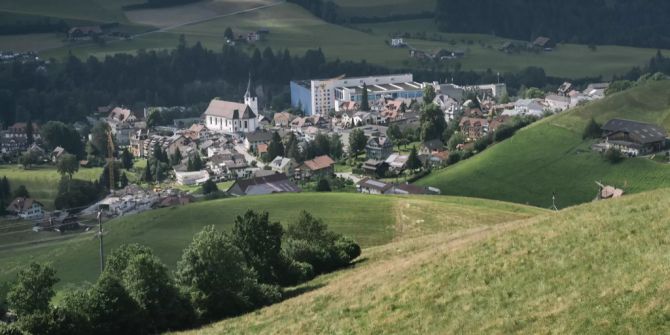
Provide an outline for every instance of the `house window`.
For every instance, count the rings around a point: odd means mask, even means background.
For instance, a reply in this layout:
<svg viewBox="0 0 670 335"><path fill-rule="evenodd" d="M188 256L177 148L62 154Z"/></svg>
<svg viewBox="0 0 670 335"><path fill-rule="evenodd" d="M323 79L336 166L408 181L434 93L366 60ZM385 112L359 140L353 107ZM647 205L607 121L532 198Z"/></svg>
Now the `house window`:
<svg viewBox="0 0 670 335"><path fill-rule="evenodd" d="M248 127L248 123L247 122L249 121L244 121L244 128L247 128Z"/></svg>

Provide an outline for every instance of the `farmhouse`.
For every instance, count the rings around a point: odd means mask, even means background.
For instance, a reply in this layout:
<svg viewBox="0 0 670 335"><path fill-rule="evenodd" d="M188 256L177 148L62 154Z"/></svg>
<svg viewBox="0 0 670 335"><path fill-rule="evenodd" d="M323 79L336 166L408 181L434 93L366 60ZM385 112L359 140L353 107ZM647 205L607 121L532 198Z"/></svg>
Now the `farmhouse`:
<svg viewBox="0 0 670 335"><path fill-rule="evenodd" d="M551 39L547 37L541 36L539 37L538 37L532 42L532 46L546 50L550 50L556 46L555 42Z"/></svg>
<svg viewBox="0 0 670 335"><path fill-rule="evenodd" d="M44 215L44 206L39 202L31 198L22 197L18 197L12 201L6 209L9 212L15 214L24 219L29 220L41 219Z"/></svg>
<svg viewBox="0 0 670 335"><path fill-rule="evenodd" d="M228 191L230 194L239 196L252 195L260 195L278 193L296 193L301 192L300 188L288 178L285 174L278 173L269 176L259 177L243 180L236 180L235 182Z"/></svg>
<svg viewBox="0 0 670 335"><path fill-rule="evenodd" d="M666 130L662 127L657 125L622 119L613 119L602 125L603 137L604 142L600 146L605 149L614 149L630 156L634 156L648 154L660 151L666 148L667 134Z"/></svg>
<svg viewBox="0 0 670 335"><path fill-rule="evenodd" d="M93 37L101 35L103 32L100 26L81 26L77 27L72 27L68 32L68 39L73 41L78 40L88 40L93 38Z"/></svg>

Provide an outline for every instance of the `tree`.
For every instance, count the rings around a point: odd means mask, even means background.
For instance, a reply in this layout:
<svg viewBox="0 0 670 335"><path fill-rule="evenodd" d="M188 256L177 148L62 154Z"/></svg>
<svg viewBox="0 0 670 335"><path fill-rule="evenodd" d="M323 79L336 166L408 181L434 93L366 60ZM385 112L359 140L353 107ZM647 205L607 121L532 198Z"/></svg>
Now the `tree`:
<svg viewBox="0 0 670 335"><path fill-rule="evenodd" d="M108 132L112 131L107 123L103 122L98 122L91 130L89 145L87 147L87 152L89 155L104 159L109 156L108 150Z"/></svg>
<svg viewBox="0 0 670 335"><path fill-rule="evenodd" d="M145 328L146 324L141 312L140 308L137 303L128 293L117 276L105 272L99 278L96 283L91 289L88 296L86 310L92 329L91 333L106 335L142 333Z"/></svg>
<svg viewBox="0 0 670 335"><path fill-rule="evenodd" d="M78 131L71 126L59 121L49 121L40 128L40 132L41 138L45 145L46 149L52 150L59 146L63 148L68 152L78 157L82 156L84 150L84 146Z"/></svg>
<svg viewBox="0 0 670 335"><path fill-rule="evenodd" d="M203 183L202 188L202 193L206 195L209 194L215 193L219 191L217 184L213 181L213 180L209 179Z"/></svg>
<svg viewBox="0 0 670 335"><path fill-rule="evenodd" d="M592 117L587 124L584 129L582 137L584 139L589 139L600 138L602 135L602 130L600 124L597 123L593 117Z"/></svg>
<svg viewBox="0 0 670 335"><path fill-rule="evenodd" d="M151 128L164 124L164 120L163 120L161 112L157 110L152 110L148 116L146 121L147 125L147 127Z"/></svg>
<svg viewBox="0 0 670 335"><path fill-rule="evenodd" d="M19 187L14 190L13 194L13 198L23 197L25 198L29 198L30 196L30 195L27 189L24 185L20 185Z"/></svg>
<svg viewBox="0 0 670 335"><path fill-rule="evenodd" d="M272 133L272 138L268 146L266 160L268 162L272 161L278 156L284 156L284 146L282 142L281 138L277 132Z"/></svg>
<svg viewBox="0 0 670 335"><path fill-rule="evenodd" d="M193 158L189 157L187 164L187 171L199 171L203 169L204 165L201 159L199 154L197 153L198 152L194 153Z"/></svg>
<svg viewBox="0 0 670 335"><path fill-rule="evenodd" d="M172 166L175 166L180 164L183 159L183 157L179 148L177 147L175 150L174 154L170 157L170 162Z"/></svg>
<svg viewBox="0 0 670 335"><path fill-rule="evenodd" d="M392 141L396 142L402 138L403 136L402 132L399 126L398 125L394 123L387 129L387 135Z"/></svg>
<svg viewBox="0 0 670 335"><path fill-rule="evenodd" d="M133 166L134 165L133 161L134 157L133 156L128 149L129 148L124 148L121 155L121 161L123 169L130 170Z"/></svg>
<svg viewBox="0 0 670 335"><path fill-rule="evenodd" d="M329 155L335 159L337 160L341 158L343 155L344 151L342 142L340 134L336 133L332 133L330 137L330 142Z"/></svg>
<svg viewBox="0 0 670 335"><path fill-rule="evenodd" d="M366 83L363 84L362 92L360 108L363 111L370 111L370 107L368 99L368 91Z"/></svg>
<svg viewBox="0 0 670 335"><path fill-rule="evenodd" d="M115 189L119 188L121 179L121 163L117 161L112 161L114 162L109 162L104 166L101 174L99 178L99 184L104 188L109 189L111 180L110 179L110 171L109 164L112 164L113 178L114 183L113 188Z"/></svg>
<svg viewBox="0 0 670 335"><path fill-rule="evenodd" d="M32 167L32 165L33 165L39 162L39 155L36 151L30 150L28 150L22 154L19 158L19 162L23 167L24 169L28 169Z"/></svg>
<svg viewBox="0 0 670 335"><path fill-rule="evenodd" d="M415 146L412 146L407 162L407 166L410 170L414 171L421 168L422 167L422 163L418 156L417 150Z"/></svg>
<svg viewBox="0 0 670 335"><path fill-rule="evenodd" d="M234 34L231 28L230 27L226 27L226 29L224 31L224 37L229 40L234 40Z"/></svg>
<svg viewBox="0 0 670 335"><path fill-rule="evenodd" d="M449 151L453 151L456 150L456 149L459 144L463 144L465 142L465 138L462 132L457 132L452 135L447 144Z"/></svg>
<svg viewBox="0 0 670 335"><path fill-rule="evenodd" d="M4 200L10 200L11 192L11 186L9 181L6 176L3 176L2 180L0 182L0 198Z"/></svg>
<svg viewBox="0 0 670 335"><path fill-rule="evenodd" d="M207 226L199 233L195 235L190 245L184 250L181 258L177 265L177 269L175 275L177 283L186 291L200 319L204 321L209 321L246 312L255 306L274 301L279 298L279 292L275 290L267 290L264 294L260 294L261 288L256 279L254 272L247 264L242 252L232 241L228 236L215 230L214 226Z"/></svg>
<svg viewBox="0 0 670 335"><path fill-rule="evenodd" d="M353 129L349 135L349 142L350 152L355 156L364 150L368 140L364 133L362 129Z"/></svg>
<svg viewBox="0 0 670 335"><path fill-rule="evenodd" d="M527 99L541 99L545 97L545 92L535 87L529 87L524 93L524 97Z"/></svg>
<svg viewBox="0 0 670 335"><path fill-rule="evenodd" d="M148 161L147 164L144 169L141 180L142 179L145 182L150 183L154 181L151 171L151 167Z"/></svg>
<svg viewBox="0 0 670 335"><path fill-rule="evenodd" d="M241 251L245 258L247 263L255 270L259 277L260 282L268 284L276 284L278 280L277 274L280 261L281 244L283 233L283 228L279 222L270 222L268 212L259 213L249 210L242 216L236 216L235 223L232 232L232 241Z"/></svg>
<svg viewBox="0 0 670 335"><path fill-rule="evenodd" d="M26 267L19 271L16 282L10 289L7 298L10 307L21 317L40 312L48 312L50 301L55 293L53 287L58 281L55 270L51 266L43 265L33 262Z"/></svg>
<svg viewBox="0 0 670 335"><path fill-rule="evenodd" d="M326 178L323 178L319 180L316 187L316 192L331 192L331 189L330 184Z"/></svg>
<svg viewBox="0 0 670 335"><path fill-rule="evenodd" d="M26 133L27 143L28 145L32 145L34 142L34 132L32 120L29 118L26 125Z"/></svg>
<svg viewBox="0 0 670 335"><path fill-rule="evenodd" d="M443 111L436 105L431 102L423 107L420 117L421 132L420 136L422 141L427 141L441 138L447 126Z"/></svg>
<svg viewBox="0 0 670 335"><path fill-rule="evenodd" d="M429 84L428 86L427 84L423 91L423 101L424 105L427 105L432 104L436 97L436 94L434 86Z"/></svg>
<svg viewBox="0 0 670 335"><path fill-rule="evenodd" d="M71 180L73 175L79 170L79 162L76 156L72 154L64 153L58 160L56 164L57 171L63 176L67 175Z"/></svg>

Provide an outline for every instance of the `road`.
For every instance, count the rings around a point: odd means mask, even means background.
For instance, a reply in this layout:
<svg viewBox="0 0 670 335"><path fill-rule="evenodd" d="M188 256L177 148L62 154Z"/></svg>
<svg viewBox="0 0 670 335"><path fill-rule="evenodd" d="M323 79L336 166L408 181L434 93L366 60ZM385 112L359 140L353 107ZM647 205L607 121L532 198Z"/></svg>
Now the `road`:
<svg viewBox="0 0 670 335"><path fill-rule="evenodd" d="M257 167L261 169L263 169L264 168L266 164L261 161L257 158L249 153L246 149L243 144L238 144L234 147L236 151L245 156L245 161L246 159L247 163L251 164L252 160L257 162Z"/></svg>

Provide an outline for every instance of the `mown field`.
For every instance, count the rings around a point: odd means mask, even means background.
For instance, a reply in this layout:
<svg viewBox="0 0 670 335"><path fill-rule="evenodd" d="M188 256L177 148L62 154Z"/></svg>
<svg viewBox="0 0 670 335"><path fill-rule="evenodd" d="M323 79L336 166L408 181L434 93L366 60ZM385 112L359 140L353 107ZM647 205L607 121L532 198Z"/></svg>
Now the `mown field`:
<svg viewBox="0 0 670 335"><path fill-rule="evenodd" d="M272 219L287 224L297 217L300 211L304 209L321 218L335 231L351 236L364 247L378 246L393 241L437 231L453 231L477 227L485 227L499 223L530 217L543 211L536 208L490 201L449 197L418 197L414 198L369 196L357 194L328 194L305 193L224 199L197 203L182 207L157 210L124 217L105 223L105 245L107 252L124 243L139 243L149 246L170 267L174 267L183 249L191 240L194 234L207 225L215 225L218 229L227 230L231 228L235 218L250 209L268 211ZM77 237L53 240L42 244L26 243L7 250L0 248L0 283L11 279L19 268L32 260L50 263L57 269L61 286L75 285L85 281L93 281L98 275L98 242L90 232ZM0 235L0 245L7 242L1 240L6 236Z"/></svg>
<svg viewBox="0 0 670 335"><path fill-rule="evenodd" d="M634 66L640 66L650 59L657 50L611 46L600 46L594 51L583 45L562 44L553 52L505 54L496 49L507 40L488 35L439 33L432 19L398 21L374 24L357 24L354 28L326 23L297 5L284 3L272 7L230 16L217 17L242 10L275 3L271 0L256 0L252 1L230 0L205 1L178 7L124 12L121 6L141 2L136 0L95 1L69 0L58 5L42 0L23 2L0 0L0 13L21 13L95 22L120 22L123 30L140 33L159 28L172 28L167 30L139 36L131 41L110 41L104 45L85 43L61 46L64 37L54 34L50 37L22 35L17 38L0 39L0 48L44 50L41 56L61 58L71 53L85 58L91 55L98 57L120 52L135 52L140 49L151 50L170 49L176 47L181 34L191 44L198 42L213 50L220 50L225 40L223 33L228 26L238 33L254 32L260 28L270 28L268 39L255 44L259 48L288 49L297 54L313 48L322 48L329 59L363 60L388 67L408 69L424 67L420 62L410 59L408 49L390 48L386 43L392 33L423 33L431 41L412 38L406 39L414 48L429 51L441 48L466 51L466 57L442 66L454 68L456 64L465 70L517 71L529 66L539 66L545 68L548 74L561 77L603 76L607 78L627 71ZM385 16L399 14L417 13L432 9L434 0L409 1L405 0L382 1L376 0L355 1L337 0L342 16ZM254 47L240 46L250 52ZM205 22L194 23L202 19L209 19Z"/></svg>
<svg viewBox="0 0 670 335"><path fill-rule="evenodd" d="M582 140L583 129L592 116L601 124L613 118L622 118L659 124L670 130L670 101L667 97L670 81L648 83L590 104L540 121L522 130L510 139L488 149L479 155L433 174L417 183L439 187L446 194L495 199L533 205L545 208L551 206L552 192L556 193L558 207L565 207L593 200L599 190L596 181L622 188L629 194L670 186L670 165L643 158L628 159L618 164L612 164L590 150L591 141Z"/></svg>
<svg viewBox="0 0 670 335"><path fill-rule="evenodd" d="M21 185L25 185L31 196L41 202L49 209L53 209L53 202L57 195L58 191L58 186L61 176L53 166L35 166L27 170L17 165L0 165L0 178L5 176L9 179L12 191ZM102 168L81 168L72 178L91 181L99 179L102 172Z"/></svg>
<svg viewBox="0 0 670 335"><path fill-rule="evenodd" d="M343 334L492 334L513 333L608 334L623 333L660 334L670 332L670 307L665 299L670 293L670 266L667 261L670 256L670 190L664 189L615 200L589 204L489 228L455 233L440 233L397 242L364 250L363 261L350 269L320 277L297 288L299 296L243 316L222 321L184 334L313 334L320 333Z"/></svg>

